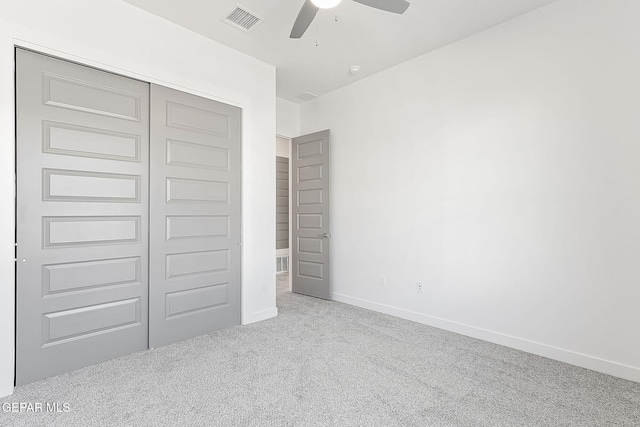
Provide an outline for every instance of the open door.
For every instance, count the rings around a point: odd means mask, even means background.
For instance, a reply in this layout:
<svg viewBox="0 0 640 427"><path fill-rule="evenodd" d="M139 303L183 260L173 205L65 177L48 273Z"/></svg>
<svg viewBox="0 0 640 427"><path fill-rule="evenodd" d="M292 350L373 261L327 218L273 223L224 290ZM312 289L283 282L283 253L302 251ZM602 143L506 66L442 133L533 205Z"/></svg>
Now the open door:
<svg viewBox="0 0 640 427"><path fill-rule="evenodd" d="M330 238L329 205L329 158L330 130L318 132L292 139L292 174L291 178L292 190L292 218L291 222L292 236L291 261L292 288L293 292L325 299L331 299L330 284Z"/></svg>

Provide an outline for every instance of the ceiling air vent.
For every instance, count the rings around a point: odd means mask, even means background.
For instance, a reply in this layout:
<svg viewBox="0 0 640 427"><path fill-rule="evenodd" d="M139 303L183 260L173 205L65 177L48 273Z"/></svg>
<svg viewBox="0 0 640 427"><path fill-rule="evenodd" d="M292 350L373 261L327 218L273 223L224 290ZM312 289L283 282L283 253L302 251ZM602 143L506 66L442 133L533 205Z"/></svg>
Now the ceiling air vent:
<svg viewBox="0 0 640 427"><path fill-rule="evenodd" d="M240 5L236 4L236 6L222 21L242 31L246 32L250 31L256 27L262 22L262 18Z"/></svg>
<svg viewBox="0 0 640 427"><path fill-rule="evenodd" d="M298 98L303 100L306 101L313 100L311 99L317 98L317 95L314 94L309 92L306 92L298 96Z"/></svg>

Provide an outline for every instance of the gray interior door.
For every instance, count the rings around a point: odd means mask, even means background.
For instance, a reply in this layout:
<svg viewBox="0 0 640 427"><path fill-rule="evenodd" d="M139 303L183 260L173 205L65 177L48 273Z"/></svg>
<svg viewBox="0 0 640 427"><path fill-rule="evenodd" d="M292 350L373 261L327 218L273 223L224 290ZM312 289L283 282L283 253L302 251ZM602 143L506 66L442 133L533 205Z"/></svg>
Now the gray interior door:
<svg viewBox="0 0 640 427"><path fill-rule="evenodd" d="M207 333L240 323L240 173L241 109L156 85L151 86L152 108L150 202L152 215L150 225L150 346L155 347Z"/></svg>
<svg viewBox="0 0 640 427"><path fill-rule="evenodd" d="M330 130L324 131L292 139L292 222L292 260L291 267L293 292L326 299L331 299L330 284L330 271L329 182L329 156Z"/></svg>
<svg viewBox="0 0 640 427"><path fill-rule="evenodd" d="M17 340L16 384L20 385L146 348L148 344L148 163L149 93L148 84L18 49L16 78L17 94Z"/></svg>

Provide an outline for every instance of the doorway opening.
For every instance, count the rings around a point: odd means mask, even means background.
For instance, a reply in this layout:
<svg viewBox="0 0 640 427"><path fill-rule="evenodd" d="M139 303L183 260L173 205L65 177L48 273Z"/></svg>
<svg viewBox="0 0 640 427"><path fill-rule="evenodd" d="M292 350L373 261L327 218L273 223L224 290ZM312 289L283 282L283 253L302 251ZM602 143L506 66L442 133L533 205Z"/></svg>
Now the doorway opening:
<svg viewBox="0 0 640 427"><path fill-rule="evenodd" d="M290 228L290 216L291 208L290 203L291 199L290 194L291 188L290 184L291 166L290 158L291 154L291 139L279 136L276 136L276 248L276 295L291 291L290 258L291 237Z"/></svg>
<svg viewBox="0 0 640 427"><path fill-rule="evenodd" d="M288 182L279 183L278 207L281 211L280 219L289 218L288 231L280 230L283 245L285 237L289 237L289 245L286 251L290 257L288 285L291 292L331 300L330 266L330 221L329 214L330 190L329 185L330 129L290 139L280 143L282 147L282 154L289 153L289 164L285 167L286 161L281 159L279 177L284 178L284 171L289 170ZM283 289L286 282L283 277L280 281ZM290 213L283 214L287 207Z"/></svg>

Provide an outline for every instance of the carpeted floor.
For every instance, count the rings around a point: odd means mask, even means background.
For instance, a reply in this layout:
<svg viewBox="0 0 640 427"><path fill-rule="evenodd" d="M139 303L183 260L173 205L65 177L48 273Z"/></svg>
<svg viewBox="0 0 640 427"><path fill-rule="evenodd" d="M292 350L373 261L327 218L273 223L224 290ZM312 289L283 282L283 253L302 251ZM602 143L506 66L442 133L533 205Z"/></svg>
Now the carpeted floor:
<svg viewBox="0 0 640 427"><path fill-rule="evenodd" d="M276 276L276 295L278 296L284 293L289 292L289 273L282 273L277 275Z"/></svg>
<svg viewBox="0 0 640 427"><path fill-rule="evenodd" d="M477 340L343 304L306 297L286 292L277 296L280 314L277 318L251 325L238 327L150 351L138 353L18 388L10 398L0 399L0 426L393 426L640 426L640 384L619 379ZM69 413L4 413L1 409L6 402L44 402L69 403Z"/></svg>

